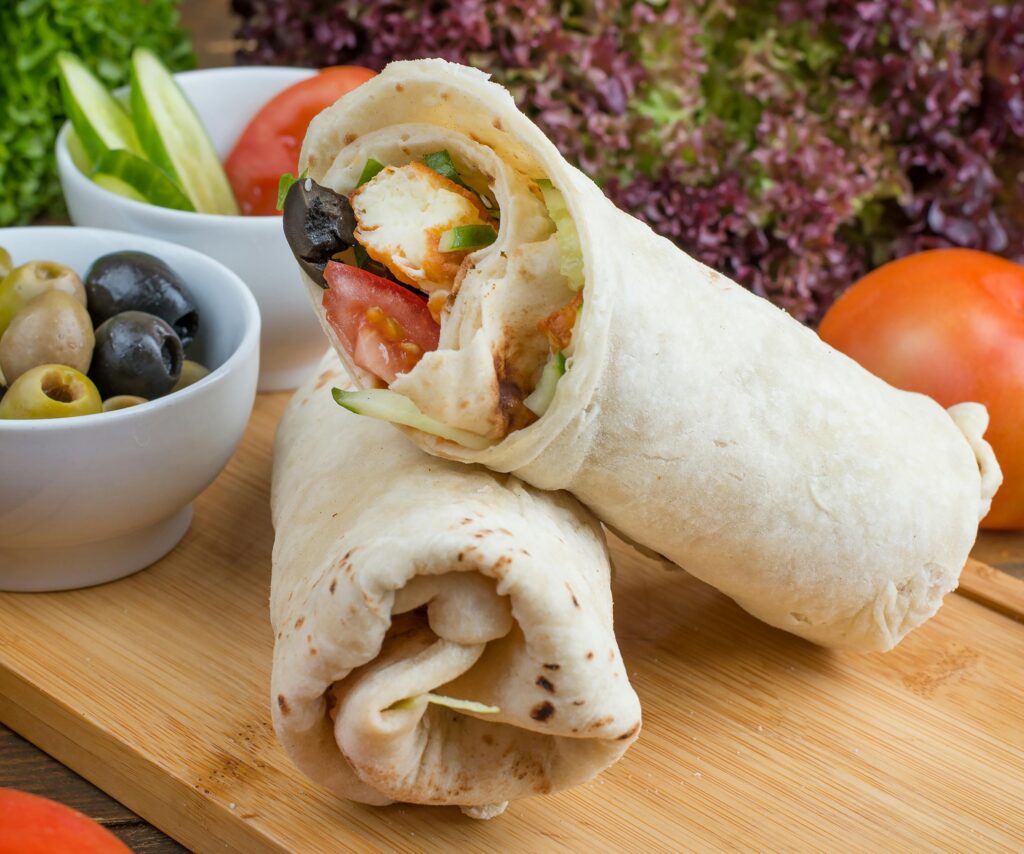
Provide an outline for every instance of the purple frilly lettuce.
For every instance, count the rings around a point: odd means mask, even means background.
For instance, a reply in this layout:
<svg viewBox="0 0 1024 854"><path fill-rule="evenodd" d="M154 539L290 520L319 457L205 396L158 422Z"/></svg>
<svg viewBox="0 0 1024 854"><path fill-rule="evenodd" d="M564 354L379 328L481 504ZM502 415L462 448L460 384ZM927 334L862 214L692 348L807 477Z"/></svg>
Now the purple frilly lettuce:
<svg viewBox="0 0 1024 854"><path fill-rule="evenodd" d="M1024 4L959 0L548 0L441 0L420 4L365 0L233 0L241 17L242 62L305 65L360 64L379 69L389 60L437 56L481 67L511 89L517 101L568 157L598 181L612 199L684 249L809 323L815 323L839 293L873 266L911 252L941 246L967 246L1024 261Z"/></svg>

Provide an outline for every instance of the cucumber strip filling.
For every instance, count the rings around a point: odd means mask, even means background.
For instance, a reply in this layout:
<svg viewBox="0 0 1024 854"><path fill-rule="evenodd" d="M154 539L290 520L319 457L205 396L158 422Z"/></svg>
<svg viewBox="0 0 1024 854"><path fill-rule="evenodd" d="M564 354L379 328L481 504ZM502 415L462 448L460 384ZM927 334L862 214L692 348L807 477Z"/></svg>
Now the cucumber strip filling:
<svg viewBox="0 0 1024 854"><path fill-rule="evenodd" d="M333 387L332 392L335 402L352 412L420 430L422 432L448 440L474 450L482 450L490 446L491 442L485 437L462 429L454 428L423 414L408 397L387 389L369 389L357 391L348 391Z"/></svg>

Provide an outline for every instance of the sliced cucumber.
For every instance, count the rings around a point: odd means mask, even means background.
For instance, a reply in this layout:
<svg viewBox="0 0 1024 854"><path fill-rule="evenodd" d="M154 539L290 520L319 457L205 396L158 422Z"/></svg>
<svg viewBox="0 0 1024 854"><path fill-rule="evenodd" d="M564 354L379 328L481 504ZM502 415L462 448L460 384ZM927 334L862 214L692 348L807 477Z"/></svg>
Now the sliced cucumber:
<svg viewBox="0 0 1024 854"><path fill-rule="evenodd" d="M141 203L150 204L149 200L130 184L123 180L115 176L103 173L97 173L92 175L92 181L99 186L115 194Z"/></svg>
<svg viewBox="0 0 1024 854"><path fill-rule="evenodd" d="M426 693L421 695L428 703L432 703L460 711L465 711L480 714L494 714L500 712L500 708L473 701L449 697L432 693ZM395 702L384 711L391 711L405 710L413 707L418 697L409 697Z"/></svg>
<svg viewBox="0 0 1024 854"><path fill-rule="evenodd" d="M545 414L553 399L559 380L565 373L566 360L564 354L560 352L551 355L543 370L540 378L533 392L524 399L524 405L539 417Z"/></svg>
<svg viewBox="0 0 1024 854"><path fill-rule="evenodd" d="M577 228L569 212L562 193L547 179L541 179L536 182L542 194L550 216L556 227L556 238L560 251L560 272L567 278L570 290L579 291L584 287L584 266Z"/></svg>
<svg viewBox="0 0 1024 854"><path fill-rule="evenodd" d="M492 226L484 224L472 224L459 226L447 230L439 237L438 251L445 252L463 251L485 247L493 243L497 238L497 233Z"/></svg>
<svg viewBox="0 0 1024 854"><path fill-rule="evenodd" d="M179 187L162 170L142 158L124 150L113 150L104 153L97 161L91 177L94 182L115 193L153 205L185 211L194 211L194 207Z"/></svg>
<svg viewBox="0 0 1024 854"><path fill-rule="evenodd" d="M84 175L89 175L92 171L92 160L86 151L73 126L68 131L66 138L67 149L73 163Z"/></svg>
<svg viewBox="0 0 1024 854"><path fill-rule="evenodd" d="M140 142L146 155L180 185L197 212L230 215L239 215L238 206L220 160L202 124L189 101L172 76L154 53L144 48L137 48L132 55L131 84L131 110Z"/></svg>
<svg viewBox="0 0 1024 854"><path fill-rule="evenodd" d="M65 110L78 138L90 159L95 160L108 150L122 149L137 154L142 152L139 140L130 117L124 108L82 62L74 54L60 53L57 58L60 84Z"/></svg>
<svg viewBox="0 0 1024 854"><path fill-rule="evenodd" d="M423 414L409 398L396 392L385 389L374 389L351 391L333 388L332 395L338 404L355 413L414 428L428 434L449 440L473 450L483 450L491 445L491 441L483 436L460 429L453 428Z"/></svg>

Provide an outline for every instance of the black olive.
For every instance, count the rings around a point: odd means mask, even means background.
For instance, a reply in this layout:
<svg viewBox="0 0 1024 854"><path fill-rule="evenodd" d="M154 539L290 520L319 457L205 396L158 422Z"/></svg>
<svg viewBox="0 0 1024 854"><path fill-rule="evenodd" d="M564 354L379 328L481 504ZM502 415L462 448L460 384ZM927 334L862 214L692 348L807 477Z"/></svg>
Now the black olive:
<svg viewBox="0 0 1024 854"><path fill-rule="evenodd" d="M158 316L138 311L126 311L111 317L97 328L90 375L104 399L119 395L135 395L150 400L168 393L179 379L184 361L183 345L171 326Z"/></svg>
<svg viewBox="0 0 1024 854"><path fill-rule="evenodd" d="M147 253L135 251L121 251L108 254L96 260L88 271L85 282L88 310L96 327L111 317L125 311L145 312L161 318L173 327L183 346L189 346L196 334L199 323L198 311L186 288L174 271L158 258Z"/></svg>
<svg viewBox="0 0 1024 854"><path fill-rule="evenodd" d="M308 178L294 182L287 194L283 208L283 227L286 238L296 260L309 277L321 287L326 287L323 277L324 268L334 255L354 246L355 215L347 198Z"/></svg>

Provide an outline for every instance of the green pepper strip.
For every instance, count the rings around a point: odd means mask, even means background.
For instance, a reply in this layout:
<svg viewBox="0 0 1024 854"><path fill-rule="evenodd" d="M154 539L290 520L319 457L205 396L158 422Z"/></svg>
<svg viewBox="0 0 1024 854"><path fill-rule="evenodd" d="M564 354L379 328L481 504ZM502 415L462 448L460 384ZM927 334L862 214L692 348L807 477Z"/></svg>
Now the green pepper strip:
<svg viewBox="0 0 1024 854"><path fill-rule="evenodd" d="M361 186L373 178L385 168L384 164L374 158L370 157L366 162L360 176L357 186Z"/></svg>
<svg viewBox="0 0 1024 854"><path fill-rule="evenodd" d="M496 204L489 199L485 194L480 193L463 181L448 150L441 150L424 156L422 161L424 165L476 195L490 215L496 219L500 219L500 212Z"/></svg>
<svg viewBox="0 0 1024 854"><path fill-rule="evenodd" d="M438 247L439 251L444 252L462 251L484 247L493 243L497 237L497 233L491 225L481 224L469 224L455 227L444 232L439 239Z"/></svg>
<svg viewBox="0 0 1024 854"><path fill-rule="evenodd" d="M283 209L283 205L288 192L293 185L298 181L303 180L308 176L308 169L304 169L301 174L297 177L288 172L281 175L279 180L278 193L276 208L279 211Z"/></svg>

